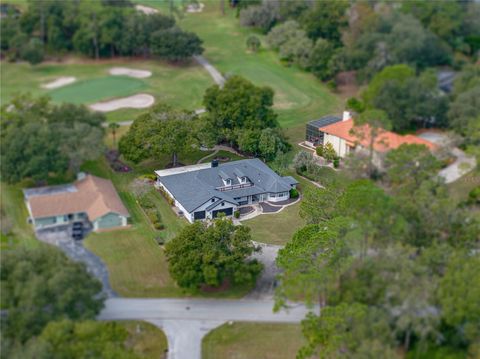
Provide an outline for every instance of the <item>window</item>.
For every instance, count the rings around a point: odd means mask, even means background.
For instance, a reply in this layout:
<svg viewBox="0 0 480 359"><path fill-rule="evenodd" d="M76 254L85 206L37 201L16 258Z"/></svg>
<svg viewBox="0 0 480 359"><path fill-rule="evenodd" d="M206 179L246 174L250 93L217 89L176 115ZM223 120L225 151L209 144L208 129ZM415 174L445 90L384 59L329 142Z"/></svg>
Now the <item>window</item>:
<svg viewBox="0 0 480 359"><path fill-rule="evenodd" d="M213 197L211 200L212 204L215 200Z"/></svg>
<svg viewBox="0 0 480 359"><path fill-rule="evenodd" d="M223 202L222 201L221 206L224 206L225 204L225 202Z"/></svg>
<svg viewBox="0 0 480 359"><path fill-rule="evenodd" d="M278 193L278 197L284 197L284 193L280 193L279 195Z"/></svg>
<svg viewBox="0 0 480 359"><path fill-rule="evenodd" d="M274 194L270 194L271 199L272 198L275 198L277 196Z"/></svg>

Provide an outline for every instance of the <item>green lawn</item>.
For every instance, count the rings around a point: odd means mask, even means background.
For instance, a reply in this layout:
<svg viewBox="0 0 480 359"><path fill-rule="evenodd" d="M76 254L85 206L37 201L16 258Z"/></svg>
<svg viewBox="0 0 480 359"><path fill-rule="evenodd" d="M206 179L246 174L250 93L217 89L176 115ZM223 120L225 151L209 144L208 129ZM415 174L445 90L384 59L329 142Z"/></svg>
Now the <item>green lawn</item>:
<svg viewBox="0 0 480 359"><path fill-rule="evenodd" d="M123 321L118 323L124 327L129 333L129 335L126 341L126 345L133 350L135 354L144 359L165 359L168 348L167 338L166 337L162 330L151 324L146 322L136 321Z"/></svg>
<svg viewBox="0 0 480 359"><path fill-rule="evenodd" d="M238 18L235 17L236 9L231 9L226 5L226 15L222 16L219 9L218 2L205 2L205 8L202 13L186 14L179 22L182 28L197 33L204 42L205 57L224 74L229 75L237 74L244 76L258 85L267 85L273 88L275 92L275 102L274 106L279 115L279 121L283 128L302 127L302 131L295 132L302 135L290 139L294 142L303 138L303 127L306 122L325 114L338 111L340 107L339 100L318 80L312 75L294 66L288 67L280 62L276 53L265 48L265 37L251 29L240 27ZM246 50L246 38L253 33L262 40L262 49L256 54ZM145 1L138 1L147 4Z"/></svg>
<svg viewBox="0 0 480 359"><path fill-rule="evenodd" d="M94 103L107 98L125 97L136 94L144 90L148 86L143 80L124 76L108 76L106 77L102 77L83 80L51 91L49 93L53 101L61 103L62 102L81 104L87 104Z"/></svg>
<svg viewBox="0 0 480 359"><path fill-rule="evenodd" d="M58 102L67 101L78 103L90 103L103 100L130 95L140 92L152 94L158 102L163 102L190 110L201 108L203 95L205 91L213 82L207 72L201 67L192 62L189 66L172 65L159 61L128 60L124 59L95 61L74 58L63 63L46 63L34 66L24 63L9 63L1 60L0 66L1 78L1 103L5 105L15 94L28 92L34 95L50 95ZM113 67L127 67L152 71L152 77L141 79L135 79L123 76L110 76L107 71ZM146 110L128 109L115 111L107 114L108 121L132 120L138 115ZM44 89L40 86L63 76L73 76L77 78L77 82L58 89L50 90Z"/></svg>
<svg viewBox="0 0 480 359"><path fill-rule="evenodd" d="M246 359L289 359L294 358L304 341L299 324L280 324L258 323L242 323L225 324L207 334L203 340L202 351L202 359L221 359L225 358Z"/></svg>
<svg viewBox="0 0 480 359"><path fill-rule="evenodd" d="M447 185L449 192L451 198L457 203L468 199L469 192L480 185L480 169L477 168L468 173L460 178L458 180Z"/></svg>

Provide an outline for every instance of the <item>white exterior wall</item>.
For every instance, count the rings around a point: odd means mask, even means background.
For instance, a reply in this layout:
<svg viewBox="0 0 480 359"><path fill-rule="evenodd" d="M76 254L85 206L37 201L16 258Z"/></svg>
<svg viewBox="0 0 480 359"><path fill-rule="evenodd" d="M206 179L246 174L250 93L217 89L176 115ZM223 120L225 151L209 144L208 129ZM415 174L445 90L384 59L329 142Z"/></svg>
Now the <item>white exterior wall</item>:
<svg viewBox="0 0 480 359"><path fill-rule="evenodd" d="M327 142L331 143L338 156L342 158L346 157L349 153L349 147L344 139L325 133L324 138L324 146Z"/></svg>
<svg viewBox="0 0 480 359"><path fill-rule="evenodd" d="M282 192L278 193L269 193L268 197L268 201L273 202L277 202L284 201L288 199L289 199L289 192ZM277 195L282 194L282 196L280 197ZM272 197L273 194L276 197Z"/></svg>

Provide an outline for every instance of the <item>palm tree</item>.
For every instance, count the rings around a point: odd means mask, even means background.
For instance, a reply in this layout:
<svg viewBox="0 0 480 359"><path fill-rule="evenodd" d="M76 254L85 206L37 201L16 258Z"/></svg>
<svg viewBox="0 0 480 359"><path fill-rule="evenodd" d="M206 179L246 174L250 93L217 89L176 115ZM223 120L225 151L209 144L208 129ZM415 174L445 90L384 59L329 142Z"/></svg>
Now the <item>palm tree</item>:
<svg viewBox="0 0 480 359"><path fill-rule="evenodd" d="M111 131L113 139L113 146L116 147L116 130L120 127L117 123L113 122L109 124L108 127Z"/></svg>

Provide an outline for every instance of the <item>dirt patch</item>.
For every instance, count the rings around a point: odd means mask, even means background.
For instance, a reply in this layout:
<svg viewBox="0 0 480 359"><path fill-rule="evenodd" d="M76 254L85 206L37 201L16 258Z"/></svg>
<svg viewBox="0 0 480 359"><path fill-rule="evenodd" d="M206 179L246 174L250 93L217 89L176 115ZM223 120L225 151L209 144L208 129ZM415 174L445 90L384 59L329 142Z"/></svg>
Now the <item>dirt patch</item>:
<svg viewBox="0 0 480 359"><path fill-rule="evenodd" d="M146 6L142 5L136 5L135 8L138 11L142 12L147 15L149 15L153 14L158 13L158 10L151 7Z"/></svg>
<svg viewBox="0 0 480 359"><path fill-rule="evenodd" d="M147 94L138 94L131 96L112 100L103 102L100 102L90 105L89 108L95 111L104 112L109 112L124 108L134 108L138 109L147 108L153 105L155 101L154 96Z"/></svg>
<svg viewBox="0 0 480 359"><path fill-rule="evenodd" d="M151 71L144 70L134 69L123 67L114 67L109 70L110 74L115 76L122 75L131 77L136 78L147 78L153 75Z"/></svg>
<svg viewBox="0 0 480 359"><path fill-rule="evenodd" d="M59 88L73 83L77 80L76 79L75 77L60 77L53 81L45 84L41 85L42 88L49 89L54 89Z"/></svg>

